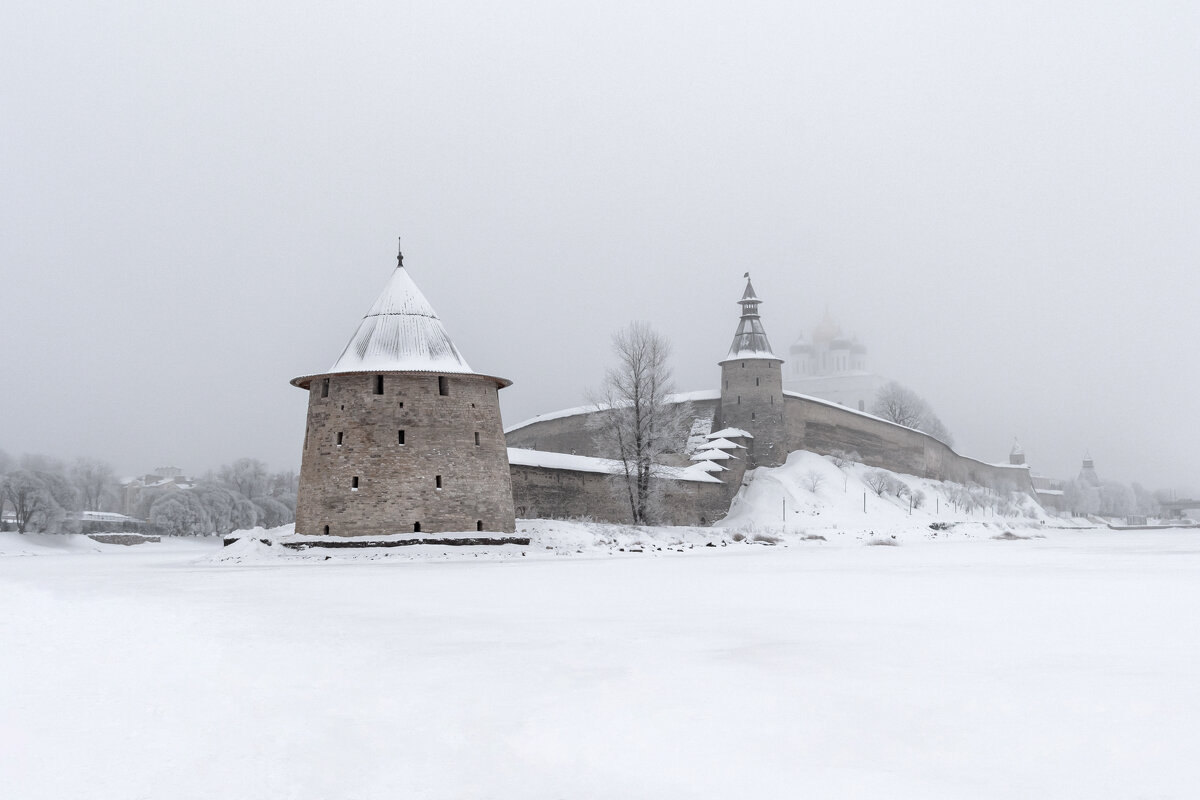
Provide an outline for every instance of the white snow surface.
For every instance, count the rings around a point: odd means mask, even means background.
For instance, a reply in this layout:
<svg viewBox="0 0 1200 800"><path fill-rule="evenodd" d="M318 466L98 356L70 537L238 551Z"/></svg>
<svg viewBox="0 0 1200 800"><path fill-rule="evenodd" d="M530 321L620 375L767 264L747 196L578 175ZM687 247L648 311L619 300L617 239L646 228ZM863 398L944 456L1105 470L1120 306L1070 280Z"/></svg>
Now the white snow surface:
<svg viewBox="0 0 1200 800"><path fill-rule="evenodd" d="M738 428L729 427L709 434L705 437L711 439L734 438L741 438L754 439L753 435L746 431Z"/></svg>
<svg viewBox="0 0 1200 800"><path fill-rule="evenodd" d="M1086 525L1069 529L1028 503L1016 517L952 508L964 488L902 475L889 476L926 496L919 510L891 493L879 498L862 481L875 470L799 451L782 468L752 470L727 519L717 527L636 527L575 521L517 520L530 545L468 548L428 545L352 550L289 550L293 527L246 531L228 548L217 539L171 539L129 547L96 543L84 535L0 535L0 748L0 785L11 798L357 798L775 798L1191 798L1200 782L1200 690L1194 677L1200 643L1189 609L1200 605L1200 530L1111 531Z"/></svg>
<svg viewBox="0 0 1200 800"><path fill-rule="evenodd" d="M292 553L245 540L240 561L213 540L178 540L129 548L75 543L84 537L0 537L0 554L44 552L46 557L0 557L0 740L3 795L24 800L161 798L613 798L1191 798L1200 782L1200 689L1194 677L1200 644L1190 609L1200 606L1200 536L1194 531L1035 530L1046 538L995 541L1009 521L963 523L936 536L923 524L904 529L901 547L865 546L863 530L840 528L825 541L803 539L799 525L771 544L732 541L732 529L647 528L522 519L533 546L486 552L448 548Z"/></svg>
<svg viewBox="0 0 1200 800"><path fill-rule="evenodd" d="M425 371L451 373L469 373L473 371L454 345L438 315L403 267L398 266L342 353L327 373L374 371Z"/></svg>

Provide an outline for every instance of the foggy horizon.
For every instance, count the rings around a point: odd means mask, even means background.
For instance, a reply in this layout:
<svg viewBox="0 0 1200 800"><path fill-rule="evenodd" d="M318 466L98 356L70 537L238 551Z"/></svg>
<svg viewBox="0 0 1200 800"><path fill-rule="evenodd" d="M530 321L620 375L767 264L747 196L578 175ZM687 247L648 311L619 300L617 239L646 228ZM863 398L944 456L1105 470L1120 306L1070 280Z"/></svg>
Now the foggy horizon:
<svg viewBox="0 0 1200 800"><path fill-rule="evenodd" d="M104 458L127 476L170 464L196 475L246 455L280 469L299 469L307 396L287 381L332 365L394 267L396 236L403 236L405 263L473 370L514 380L500 395L505 426L583 402L609 362L612 332L643 319L671 341L678 390L716 389L747 270L762 300L763 323L778 356L828 313L868 348L870 371L905 384L926 398L956 439L954 450L985 462L1003 462L1018 438L1034 474L1071 479L1089 452L1101 477L1158 489L1197 487L1194 346L1200 207L1200 9L1186 3L982 6L863 3L811 10L783 4L578 8L535 5L431 7L375 3L350 9L189 5L166 8L21 4L2 12L3 124L7 389L0 407L0 450Z"/></svg>

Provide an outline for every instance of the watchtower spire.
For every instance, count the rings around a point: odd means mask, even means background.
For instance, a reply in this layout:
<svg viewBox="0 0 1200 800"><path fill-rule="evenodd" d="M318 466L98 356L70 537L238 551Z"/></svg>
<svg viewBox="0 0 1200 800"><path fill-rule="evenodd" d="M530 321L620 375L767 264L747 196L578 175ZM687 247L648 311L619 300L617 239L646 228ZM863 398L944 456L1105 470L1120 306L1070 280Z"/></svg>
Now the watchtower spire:
<svg viewBox="0 0 1200 800"><path fill-rule="evenodd" d="M765 358L781 361L772 351L760 318L759 307L761 301L757 295L750 279L750 272L743 274L746 281L746 287L742 297L738 302L741 307L741 317L731 348L725 359L752 358Z"/></svg>
<svg viewBox="0 0 1200 800"><path fill-rule="evenodd" d="M403 264L402 241L402 237L398 237L398 247L397 264L397 268L403 268L404 264Z"/></svg>

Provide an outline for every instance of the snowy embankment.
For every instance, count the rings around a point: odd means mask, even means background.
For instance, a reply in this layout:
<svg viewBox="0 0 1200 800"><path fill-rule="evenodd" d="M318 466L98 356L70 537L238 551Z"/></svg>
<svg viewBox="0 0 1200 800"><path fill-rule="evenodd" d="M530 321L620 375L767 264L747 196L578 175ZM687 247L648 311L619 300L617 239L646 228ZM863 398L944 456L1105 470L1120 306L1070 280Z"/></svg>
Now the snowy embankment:
<svg viewBox="0 0 1200 800"><path fill-rule="evenodd" d="M830 539L868 539L881 536L898 541L914 538L956 538L996 535L1052 527L1095 527L1094 523L1082 523L1050 517L1033 499L1019 492L1004 493L876 469L853 461L837 465L832 459L804 451L791 452L784 466L772 469L759 469L747 474L746 484L733 502L728 516L716 525L731 530L817 535Z"/></svg>

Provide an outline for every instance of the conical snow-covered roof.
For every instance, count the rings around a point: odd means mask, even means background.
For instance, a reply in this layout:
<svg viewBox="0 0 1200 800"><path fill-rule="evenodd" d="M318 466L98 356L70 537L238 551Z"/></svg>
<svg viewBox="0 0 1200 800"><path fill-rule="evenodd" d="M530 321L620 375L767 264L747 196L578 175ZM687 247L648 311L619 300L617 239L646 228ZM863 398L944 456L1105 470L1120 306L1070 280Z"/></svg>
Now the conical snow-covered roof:
<svg viewBox="0 0 1200 800"><path fill-rule="evenodd" d="M354 335L328 373L383 371L421 371L451 373L469 373L473 371L454 345L436 312L401 263L397 267L380 295L364 317Z"/></svg>
<svg viewBox="0 0 1200 800"><path fill-rule="evenodd" d="M741 358L768 359L784 361L773 353L760 319L758 308L760 301L756 294L750 281L749 273L746 273L747 285L742 299L738 301L742 308L741 318L731 346L725 360L730 361Z"/></svg>
<svg viewBox="0 0 1200 800"><path fill-rule="evenodd" d="M455 346L436 312L405 269L401 254L396 268L337 360L323 375L351 373L412 372L448 374L476 374ZM307 389L315 374L293 379L292 384ZM510 385L511 381L494 377L501 387Z"/></svg>

